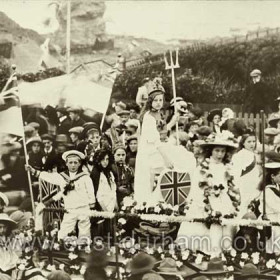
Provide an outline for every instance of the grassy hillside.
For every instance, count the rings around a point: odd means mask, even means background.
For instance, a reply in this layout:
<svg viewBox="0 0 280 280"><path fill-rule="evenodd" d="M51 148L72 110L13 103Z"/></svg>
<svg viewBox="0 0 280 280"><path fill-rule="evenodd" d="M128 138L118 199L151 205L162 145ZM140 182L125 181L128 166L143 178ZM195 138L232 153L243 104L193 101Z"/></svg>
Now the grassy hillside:
<svg viewBox="0 0 280 280"><path fill-rule="evenodd" d="M197 103L211 103L242 104L246 94L246 87L249 82L249 74L252 69L257 68L263 72L263 77L271 89L271 101L276 96L280 95L280 37L268 37L270 38L258 39L248 42L227 44L218 46L208 45L197 47L189 47L180 51L179 60L181 68L176 71L176 81L177 95L185 97L188 100ZM151 77L161 73L163 77L163 82L167 92L167 99L171 98L171 78L170 71L166 72L163 61L162 61L157 63L129 71L123 75L119 77L115 84L114 91L114 96L117 98L123 96L131 98L135 98L140 81L147 76Z"/></svg>

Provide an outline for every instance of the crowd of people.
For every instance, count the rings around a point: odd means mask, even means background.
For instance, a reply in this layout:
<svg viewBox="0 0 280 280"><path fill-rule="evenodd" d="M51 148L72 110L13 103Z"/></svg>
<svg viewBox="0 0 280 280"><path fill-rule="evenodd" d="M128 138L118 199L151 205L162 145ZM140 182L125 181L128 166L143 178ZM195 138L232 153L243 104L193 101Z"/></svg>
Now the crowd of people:
<svg viewBox="0 0 280 280"><path fill-rule="evenodd" d="M84 121L82 107L62 107L32 108L33 113L26 116L24 131L28 165L24 163L22 149L23 141L12 135L7 135L2 140L1 168L0 173L1 182L0 205L0 236L4 241L15 224L26 226L30 221L32 209L26 170L31 174L33 196L36 201L40 202L37 207L41 211L55 201L62 201L65 211L57 237L62 240L76 230L81 237L93 237L97 224L92 222L88 213L92 210L108 212L116 212L120 210L126 197L131 197L139 204L145 203L154 206L165 199L160 189L159 175L168 170L189 174L191 187L184 205L187 217L210 219L220 218L252 221L262 218L263 213L272 221L279 221L278 202L279 204L280 164L279 146L280 142L280 110L270 115L264 133L264 143L260 143L260 137L255 132L254 124L247 126L242 119L238 119L230 108L218 108L210 111L206 120L202 110L180 97L173 98L166 107L165 92L160 78L151 79L147 77L140 88L135 102L126 103L121 100L113 104L114 113L106 116L104 130L95 121ZM221 253L223 249L219 241L225 236L232 238L232 245L237 251L244 252L266 251L272 254L278 254L280 249L273 246L272 236L279 237L279 227L259 229L253 226L244 226L230 225L222 227L214 223L210 224L199 222L190 223L186 221L181 224L178 231L176 243L181 247L211 255ZM143 253L134 257L131 264L132 276L128 279L163 279L152 270L155 264L153 259ZM58 191L44 199L39 187L41 180L58 186ZM207 248L200 244L190 244L188 238L192 236L209 237L212 245ZM85 273L85 279L107 279L105 275L95 276L94 267ZM22 203L15 212L7 206L19 198ZM0 271L8 275L14 267L0 264ZM48 280L71 279L57 272L56 276L50 275ZM265 146L265 162L266 179L263 181L262 154ZM111 230L105 220L99 220L98 225L103 224L103 233ZM262 194L266 189L266 201L263 201ZM143 274L152 274L151 278L143 278ZM280 98L274 101L280 107ZM1 260L4 253L0 247ZM256 70L251 75L260 74Z"/></svg>

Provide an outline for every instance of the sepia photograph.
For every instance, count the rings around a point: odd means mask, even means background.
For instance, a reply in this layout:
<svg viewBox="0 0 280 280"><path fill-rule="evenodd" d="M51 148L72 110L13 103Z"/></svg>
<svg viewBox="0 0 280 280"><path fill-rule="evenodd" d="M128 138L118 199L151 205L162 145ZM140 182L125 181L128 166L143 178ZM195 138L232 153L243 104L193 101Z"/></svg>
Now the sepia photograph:
<svg viewBox="0 0 280 280"><path fill-rule="evenodd" d="M0 0L0 280L233 280L280 279L280 1L245 1L223 0L218 1L160 0Z"/></svg>

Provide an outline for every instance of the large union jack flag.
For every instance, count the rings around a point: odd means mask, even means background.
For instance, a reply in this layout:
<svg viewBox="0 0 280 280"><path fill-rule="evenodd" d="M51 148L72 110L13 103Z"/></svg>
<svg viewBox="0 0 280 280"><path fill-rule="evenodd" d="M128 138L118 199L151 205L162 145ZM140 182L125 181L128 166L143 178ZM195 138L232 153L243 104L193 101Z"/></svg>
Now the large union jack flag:
<svg viewBox="0 0 280 280"><path fill-rule="evenodd" d="M170 203L172 206L179 205L180 205L185 202L190 190L190 177L188 173L181 173L174 171L166 171L168 172L163 172L159 177L158 182L163 197L166 203Z"/></svg>
<svg viewBox="0 0 280 280"><path fill-rule="evenodd" d="M43 203L47 201L54 196L59 192L59 186L52 184L49 183L41 179L39 180L40 196L40 202L44 202ZM55 220L57 220L60 224L63 217L63 213L60 211L50 211L44 213L44 224L45 226L51 223ZM50 208L58 209L63 207L63 199L60 200L56 201L55 201L51 203Z"/></svg>

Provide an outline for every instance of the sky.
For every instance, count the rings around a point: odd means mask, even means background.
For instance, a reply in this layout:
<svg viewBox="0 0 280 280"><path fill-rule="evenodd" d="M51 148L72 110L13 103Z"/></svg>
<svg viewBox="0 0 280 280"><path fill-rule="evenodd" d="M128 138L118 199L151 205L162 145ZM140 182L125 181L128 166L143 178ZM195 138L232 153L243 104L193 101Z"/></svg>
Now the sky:
<svg viewBox="0 0 280 280"><path fill-rule="evenodd" d="M261 27L280 27L280 1L170 1L124 1L115 0L111 1L106 1L106 11L104 16L107 32L111 34L126 35L132 35L136 37L144 37L161 41L165 41L172 38L183 39L206 39L219 36L224 37L241 34L245 34L249 31L256 30ZM55 30L57 26L54 20L51 29L46 29L43 24L44 19L54 14L54 5L47 9L47 4L51 1L43 0L0 0L0 10L4 12L23 27L34 29L40 33L44 33Z"/></svg>

